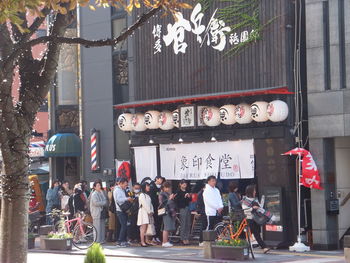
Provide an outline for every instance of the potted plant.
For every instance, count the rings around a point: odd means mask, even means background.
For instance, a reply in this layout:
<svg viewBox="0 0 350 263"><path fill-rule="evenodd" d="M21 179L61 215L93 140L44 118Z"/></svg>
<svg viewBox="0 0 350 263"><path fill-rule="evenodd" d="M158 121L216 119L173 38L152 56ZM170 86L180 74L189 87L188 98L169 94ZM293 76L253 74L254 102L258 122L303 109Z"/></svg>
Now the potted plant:
<svg viewBox="0 0 350 263"><path fill-rule="evenodd" d="M88 250L86 256L84 260L84 263L106 263L106 261L104 253L102 248L100 244L96 243L94 243Z"/></svg>
<svg viewBox="0 0 350 263"><path fill-rule="evenodd" d="M28 249L33 249L35 246L35 239L36 237L34 233L28 233Z"/></svg>
<svg viewBox="0 0 350 263"><path fill-rule="evenodd" d="M71 250L72 248L72 234L70 233L66 233L62 232L64 233L49 233L47 237L45 238L44 239L45 245L45 249L50 250Z"/></svg>
<svg viewBox="0 0 350 263"><path fill-rule="evenodd" d="M245 240L239 239L225 239L223 240L219 240L215 242L212 246L212 257L216 259L235 260L245 260L249 258L249 255L248 244Z"/></svg>

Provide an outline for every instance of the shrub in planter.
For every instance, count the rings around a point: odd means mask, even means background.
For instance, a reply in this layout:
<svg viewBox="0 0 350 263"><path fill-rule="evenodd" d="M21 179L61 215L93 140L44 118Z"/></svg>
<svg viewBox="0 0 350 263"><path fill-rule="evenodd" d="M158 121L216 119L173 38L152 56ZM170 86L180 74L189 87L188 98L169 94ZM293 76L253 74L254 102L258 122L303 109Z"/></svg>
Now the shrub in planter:
<svg viewBox="0 0 350 263"><path fill-rule="evenodd" d="M100 244L96 243L94 243L88 250L85 258L84 263L106 263L106 261L104 253L102 248Z"/></svg>
<svg viewBox="0 0 350 263"><path fill-rule="evenodd" d="M213 244L212 247L212 252L213 258L219 259L234 260L244 260L249 258L248 244L245 240L237 239L226 239L224 240L220 240Z"/></svg>
<svg viewBox="0 0 350 263"><path fill-rule="evenodd" d="M72 248L72 234L68 233L49 233L47 237L48 238L44 238L45 245L45 249L50 250L71 250Z"/></svg>

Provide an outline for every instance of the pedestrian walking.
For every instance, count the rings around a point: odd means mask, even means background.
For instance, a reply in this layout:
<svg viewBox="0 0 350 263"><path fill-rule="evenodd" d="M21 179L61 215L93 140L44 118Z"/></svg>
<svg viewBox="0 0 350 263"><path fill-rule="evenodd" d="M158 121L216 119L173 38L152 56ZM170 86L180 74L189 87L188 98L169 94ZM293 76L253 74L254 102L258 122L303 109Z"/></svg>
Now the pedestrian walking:
<svg viewBox="0 0 350 263"><path fill-rule="evenodd" d="M246 195L242 200L242 207L246 216L249 227L256 240L261 248L263 249L264 253L266 253L272 249L268 247L267 246L261 237L260 233L261 231L261 226L256 223L253 219L253 211L256 211L260 209L263 210L263 205L261 205L256 197L256 189L255 185L248 185L246 188Z"/></svg>
<svg viewBox="0 0 350 263"><path fill-rule="evenodd" d="M221 216L223 209L223 204L220 192L216 187L216 185L217 181L215 176L209 176L207 179L207 183L203 192L203 198L205 207L205 211L207 218L207 230L213 230L214 226L219 222L220 222Z"/></svg>
<svg viewBox="0 0 350 263"><path fill-rule="evenodd" d="M119 236L117 242L117 247L126 247L130 245L127 242L127 226L128 216L126 212L127 211L127 207L131 208L131 203L133 200L133 198L127 196L126 192L125 191L128 185L128 182L126 178L122 178L119 180L119 184L115 187L113 194L116 205L117 218L118 218L120 225L120 229Z"/></svg>
<svg viewBox="0 0 350 263"><path fill-rule="evenodd" d="M176 205L174 199L176 195L177 194L172 194L172 187L170 182L164 182L162 186L162 190L160 194L159 195L159 205L158 210L163 214L161 215L163 222L163 231L162 246L165 247L170 247L174 246L169 242L169 232L172 232L176 230L175 226L176 210Z"/></svg>
<svg viewBox="0 0 350 263"><path fill-rule="evenodd" d="M145 246L151 245L147 239L146 241L146 233L148 225L151 223L151 218L153 218L154 210L151 199L149 195L150 190L150 186L151 185L146 182L141 185L141 191L142 191L139 197L139 206L137 224L140 228L140 242L142 247L147 247Z"/></svg>
<svg viewBox="0 0 350 263"><path fill-rule="evenodd" d="M179 183L179 188L177 192L176 191L176 195L175 199L176 205L179 211L180 225L180 238L184 245L189 245L189 240L191 228L191 213L189 207L189 205L191 201L191 195L187 190L187 185L188 187L186 180L182 179Z"/></svg>
<svg viewBox="0 0 350 263"><path fill-rule="evenodd" d="M90 209L91 215L93 219L93 225L95 226L96 230L94 233L94 237L96 237L96 242L99 243L105 243L105 231L106 227L105 224L107 216L107 211L108 203L107 198L104 192L102 187L102 183L100 181L96 181L93 186L94 190L92 194L91 193Z"/></svg>

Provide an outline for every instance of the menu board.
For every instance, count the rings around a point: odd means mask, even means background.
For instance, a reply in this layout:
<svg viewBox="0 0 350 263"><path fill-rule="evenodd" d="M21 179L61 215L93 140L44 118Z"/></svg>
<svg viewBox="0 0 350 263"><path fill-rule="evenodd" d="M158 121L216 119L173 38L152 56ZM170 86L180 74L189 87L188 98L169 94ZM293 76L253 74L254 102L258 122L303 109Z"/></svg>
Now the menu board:
<svg viewBox="0 0 350 263"><path fill-rule="evenodd" d="M265 209L271 212L275 217L274 225L277 226L281 226L282 224L282 193L281 188L277 187L266 188L264 192L265 196ZM270 231L279 231L280 228L277 227L278 230L272 230L272 227Z"/></svg>

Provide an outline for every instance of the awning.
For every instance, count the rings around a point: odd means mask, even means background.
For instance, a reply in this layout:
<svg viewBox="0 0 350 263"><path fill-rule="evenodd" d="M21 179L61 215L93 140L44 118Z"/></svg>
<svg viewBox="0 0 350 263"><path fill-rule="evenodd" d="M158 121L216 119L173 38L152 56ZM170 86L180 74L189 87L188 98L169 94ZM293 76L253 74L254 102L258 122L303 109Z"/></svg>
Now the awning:
<svg viewBox="0 0 350 263"><path fill-rule="evenodd" d="M75 134L73 133L58 133L50 138L46 145L45 150L45 156L48 157L80 157L81 155L81 141L79 137Z"/></svg>
<svg viewBox="0 0 350 263"><path fill-rule="evenodd" d="M188 96L167 98L141 101L136 101L120 104L114 106L115 109L122 109L142 107L158 105L166 104L179 103L191 103L199 101L213 100L240 97L255 96L273 94L280 94L289 95L294 93L289 91L287 87L276 87L274 88L260 89L248 90L242 91L242 90L226 92L205 94L199 95Z"/></svg>

